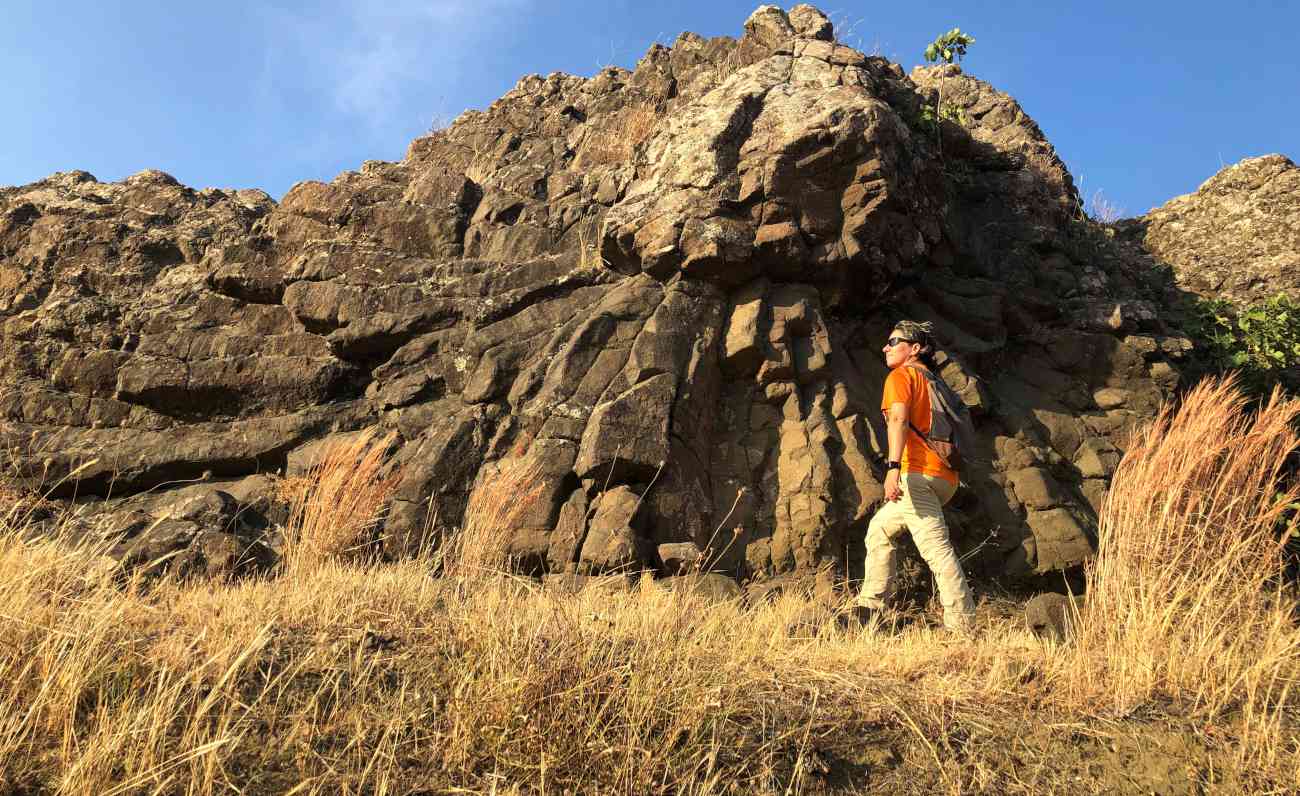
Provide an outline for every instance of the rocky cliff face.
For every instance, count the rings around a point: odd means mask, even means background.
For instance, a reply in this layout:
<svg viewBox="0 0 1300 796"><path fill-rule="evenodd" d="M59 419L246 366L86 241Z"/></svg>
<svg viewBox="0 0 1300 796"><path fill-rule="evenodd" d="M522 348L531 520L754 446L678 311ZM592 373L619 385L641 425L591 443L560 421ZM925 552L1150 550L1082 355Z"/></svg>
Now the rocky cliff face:
<svg viewBox="0 0 1300 796"><path fill-rule="evenodd" d="M1283 292L1300 299L1300 171L1292 161L1278 154L1243 161L1220 171L1194 193L1175 198L1135 222L1143 244L1150 253L1173 268L1179 287L1207 298L1221 298L1244 307Z"/></svg>
<svg viewBox="0 0 1300 796"><path fill-rule="evenodd" d="M258 191L193 191L154 171L105 185L78 171L0 192L0 428L10 466L66 496L97 496L93 506L173 516L178 481L254 504L272 480L255 474L303 470L327 437L374 426L397 432L403 479L386 523L384 544L394 555L459 522L470 491L485 487L491 462L511 452L534 459L545 475L543 498L514 528L514 552L526 570L595 572L664 565L661 544L693 544L713 566L746 578L817 575L824 584L855 572L867 520L881 494L880 345L897 318L933 319L943 344L942 373L975 411L984 449L949 517L972 566L1017 577L1072 566L1088 556L1095 515L1128 427L1174 391L1190 342L1162 323L1158 276L1097 254L1075 230L1072 180L1039 129L1013 99L951 66L912 72L837 44L830 23L817 9L760 7L737 39L681 35L671 48L654 46L632 71L610 68L591 78L529 76L493 105L413 143L402 163L371 162L328 183L300 182L277 204ZM960 119L937 130L921 121L940 84ZM202 523L189 521L173 546L191 545Z"/></svg>

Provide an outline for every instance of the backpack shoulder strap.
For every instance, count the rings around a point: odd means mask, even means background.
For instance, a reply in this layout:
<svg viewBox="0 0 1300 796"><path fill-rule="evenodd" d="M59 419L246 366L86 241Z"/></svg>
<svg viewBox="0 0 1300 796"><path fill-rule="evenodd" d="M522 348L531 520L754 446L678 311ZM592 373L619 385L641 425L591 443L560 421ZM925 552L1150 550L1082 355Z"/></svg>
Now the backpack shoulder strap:
<svg viewBox="0 0 1300 796"><path fill-rule="evenodd" d="M910 430L928 444L929 442L929 437L912 423L910 419L909 419L908 423Z"/></svg>
<svg viewBox="0 0 1300 796"><path fill-rule="evenodd" d="M911 420L909 416L908 421L909 429L919 437L926 445L932 449L929 438L926 433L922 432ZM906 367L919 372L924 378L929 372L922 368L918 368L913 365L906 365ZM929 389L927 384L927 391ZM931 410L933 413L933 406Z"/></svg>
<svg viewBox="0 0 1300 796"><path fill-rule="evenodd" d="M916 427L909 417L908 423L910 430L916 434L928 448L947 464L946 458L936 450L929 436ZM927 391L932 393L932 382L938 379L938 375L927 369L911 365L907 365L907 367L919 372L927 383ZM931 412L932 418L936 410L934 403L934 397L930 393ZM943 411L942 405L937 410Z"/></svg>

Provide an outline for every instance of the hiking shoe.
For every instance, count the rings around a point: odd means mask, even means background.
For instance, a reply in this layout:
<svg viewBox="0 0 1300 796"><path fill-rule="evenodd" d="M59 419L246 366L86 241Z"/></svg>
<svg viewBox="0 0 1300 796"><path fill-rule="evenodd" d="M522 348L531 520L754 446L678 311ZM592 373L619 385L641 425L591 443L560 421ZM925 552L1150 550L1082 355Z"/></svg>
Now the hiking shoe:
<svg viewBox="0 0 1300 796"><path fill-rule="evenodd" d="M838 616L837 621L840 627L844 629L854 630L869 626L877 616L877 611L868 607L857 605L851 605Z"/></svg>
<svg viewBox="0 0 1300 796"><path fill-rule="evenodd" d="M938 628L942 638L946 642L967 642L976 640L978 634L973 622L958 626L949 626L945 625Z"/></svg>

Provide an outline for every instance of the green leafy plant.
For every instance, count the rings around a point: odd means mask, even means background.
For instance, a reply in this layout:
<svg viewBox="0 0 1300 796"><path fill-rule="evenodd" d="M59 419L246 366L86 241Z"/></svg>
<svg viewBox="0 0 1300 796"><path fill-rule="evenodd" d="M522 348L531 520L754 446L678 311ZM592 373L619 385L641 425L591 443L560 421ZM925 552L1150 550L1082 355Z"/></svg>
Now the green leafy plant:
<svg viewBox="0 0 1300 796"><path fill-rule="evenodd" d="M919 123L927 129L937 129L941 120L951 121L962 126L967 125L967 118L963 108L949 103L942 106L937 113L935 109L927 105L922 108L919 118Z"/></svg>
<svg viewBox="0 0 1300 796"><path fill-rule="evenodd" d="M966 48L971 44L975 43L975 38L963 32L958 28L954 28L938 37L926 47L924 55L927 62L935 63L941 60L949 64L960 61L966 54Z"/></svg>
<svg viewBox="0 0 1300 796"><path fill-rule="evenodd" d="M1300 365L1300 303L1285 294L1278 294L1262 302L1240 309L1221 299L1198 299L1193 302L1185 324L1186 330L1206 351L1212 367L1218 370L1238 369L1247 387L1263 392L1279 382L1290 387L1287 371Z"/></svg>
<svg viewBox="0 0 1300 796"><path fill-rule="evenodd" d="M975 38L956 27L938 37L925 48L924 57L927 62L934 63L941 61L947 64L959 63L966 54L968 46L975 43ZM931 118L936 128L936 141L942 154L941 136L938 131L942 119L947 118L942 100L943 78L939 82L934 114ZM959 115L952 120L961 122L961 111L957 110Z"/></svg>

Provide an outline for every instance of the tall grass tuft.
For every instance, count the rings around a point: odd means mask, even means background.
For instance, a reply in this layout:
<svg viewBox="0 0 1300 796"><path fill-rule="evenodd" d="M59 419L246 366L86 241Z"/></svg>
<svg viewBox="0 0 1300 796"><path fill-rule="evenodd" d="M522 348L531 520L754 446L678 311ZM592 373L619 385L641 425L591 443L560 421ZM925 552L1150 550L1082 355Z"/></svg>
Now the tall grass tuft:
<svg viewBox="0 0 1300 796"><path fill-rule="evenodd" d="M1300 673L1300 630L1295 626L1293 601L1279 585L1282 562L1279 527L1286 507L1300 494L1300 485L1287 477L1288 460L1300 445L1295 429L1300 400L1277 393L1255 413L1231 378L1205 381L1189 392L1179 406L1166 406L1152 423L1136 431L1115 474L1112 488L1100 516L1098 554L1087 574L1087 601L1068 662L1073 671L1067 682L1076 693L1098 699L1120 714L1132 714L1155 702L1174 701L1181 711L1212 721L1231 715L1273 740L1283 711L1300 707L1295 691ZM1282 752L1275 743L1247 744L1265 757Z"/></svg>
<svg viewBox="0 0 1300 796"><path fill-rule="evenodd" d="M282 494L289 499L290 509L284 553L286 568L291 572L311 569L331 560L363 557L374 549L375 531L382 518L382 512L397 486L399 474L388 465L388 453L395 438L392 433L379 439L375 430L371 429L329 447L304 477L287 481L282 487Z"/></svg>
<svg viewBox="0 0 1300 796"><path fill-rule="evenodd" d="M485 468L485 473L470 495L460 529L452 530L433 555L436 570L445 576L455 578L507 571L510 567L510 544L523 516L534 509L546 485L536 458L512 454Z"/></svg>

